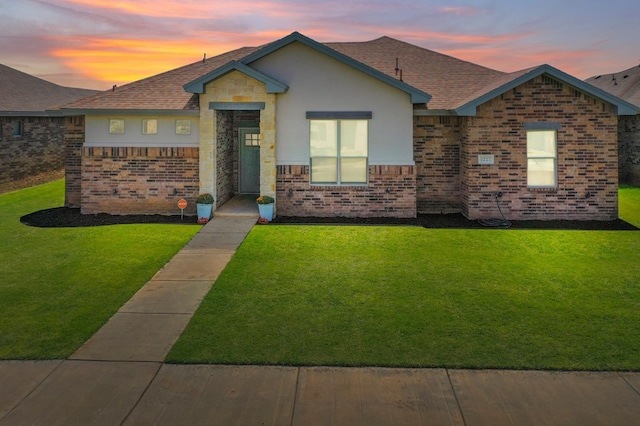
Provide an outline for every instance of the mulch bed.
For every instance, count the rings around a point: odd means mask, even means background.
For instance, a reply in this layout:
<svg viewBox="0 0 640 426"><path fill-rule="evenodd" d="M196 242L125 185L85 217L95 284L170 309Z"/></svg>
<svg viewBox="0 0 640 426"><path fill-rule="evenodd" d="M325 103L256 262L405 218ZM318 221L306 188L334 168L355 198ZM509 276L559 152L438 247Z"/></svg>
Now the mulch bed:
<svg viewBox="0 0 640 426"><path fill-rule="evenodd" d="M76 208L59 207L34 212L21 217L20 220L23 224L36 227L87 227L120 224L140 224L144 223L155 224L187 224L192 225L197 224L197 216L185 216L182 218L178 215L174 216L162 215L113 215L101 213L102 214L81 214L80 209Z"/></svg>
<svg viewBox="0 0 640 426"><path fill-rule="evenodd" d="M185 216L143 215L80 214L80 209L60 207L35 212L24 216L20 219L23 224L38 227L82 227L121 224L139 224L143 223L162 224L183 224L192 225L197 223L197 216ZM287 217L279 216L270 223L279 224L320 224L353 225L390 225L421 226L427 228L479 229L487 227L476 221L466 219L462 214L447 214L445 215L419 215L414 219L381 218L305 217ZM527 221L510 221L509 227L515 229L552 229L575 230L639 230L636 227L622 220L618 219L613 221L571 221L561 220L541 221L537 220Z"/></svg>

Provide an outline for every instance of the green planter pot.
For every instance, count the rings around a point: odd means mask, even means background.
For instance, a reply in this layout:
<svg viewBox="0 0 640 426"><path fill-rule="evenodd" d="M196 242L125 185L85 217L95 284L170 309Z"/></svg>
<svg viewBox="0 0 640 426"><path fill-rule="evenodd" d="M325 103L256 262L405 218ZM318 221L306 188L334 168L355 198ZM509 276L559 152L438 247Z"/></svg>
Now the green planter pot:
<svg viewBox="0 0 640 426"><path fill-rule="evenodd" d="M274 206L273 202L269 204L258 204L260 218L267 219L265 220L271 221L273 220Z"/></svg>

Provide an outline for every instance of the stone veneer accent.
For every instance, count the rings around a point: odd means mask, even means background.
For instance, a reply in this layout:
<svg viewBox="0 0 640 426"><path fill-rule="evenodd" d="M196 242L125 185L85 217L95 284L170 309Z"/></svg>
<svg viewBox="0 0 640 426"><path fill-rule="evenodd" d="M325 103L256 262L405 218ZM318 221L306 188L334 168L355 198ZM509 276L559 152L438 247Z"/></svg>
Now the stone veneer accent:
<svg viewBox="0 0 640 426"><path fill-rule="evenodd" d="M216 197L215 202L216 206L223 204L233 197L236 186L234 179L234 164L236 155L234 151L238 151L234 148L233 123L234 111L215 111L216 119L217 136L216 147L217 156L216 167Z"/></svg>
<svg viewBox="0 0 640 426"><path fill-rule="evenodd" d="M220 169L218 165L218 134L228 129L218 129L218 115L209 108L210 102L231 102L240 103L263 102L265 107L260 113L259 121L261 134L260 167L261 195L276 196L276 99L275 94L267 94L265 84L238 71L233 71L228 74L206 85L206 92L200 96L200 192L212 192L216 199L227 194L218 194L218 187L214 184L217 180L217 174Z"/></svg>
<svg viewBox="0 0 640 426"><path fill-rule="evenodd" d="M635 116L621 116L619 119L619 125L618 129L619 135L619 165L620 183L640 186L640 115Z"/></svg>
<svg viewBox="0 0 640 426"><path fill-rule="evenodd" d="M461 208L460 179L460 151L461 147L459 117L417 116L414 120L414 157L416 165L416 179L417 209L418 213L435 214L460 212Z"/></svg>
<svg viewBox="0 0 640 426"><path fill-rule="evenodd" d="M526 219L613 220L618 217L617 186L618 176L617 117L612 111L612 107L545 76L540 76L478 107L476 117L467 117L462 121L461 170L462 213L470 219L500 217L493 194L499 190L505 195L499 200L505 216L510 219ZM557 133L558 186L554 189L537 190L527 188L526 132L522 124L527 122L557 122L561 126ZM478 165L478 154L495 154L495 165Z"/></svg>
<svg viewBox="0 0 640 426"><path fill-rule="evenodd" d="M279 214L284 216L321 217L385 217L412 218L416 217L416 174L414 166L403 166L381 165L369 166L369 183L365 186L309 186L309 165L278 165L277 170L277 195Z"/></svg>
<svg viewBox="0 0 640 426"><path fill-rule="evenodd" d="M64 140L65 122L63 117L0 117L0 193L16 190L62 178L64 174ZM22 122L22 135L17 137L12 136L12 124L15 120Z"/></svg>
<svg viewBox="0 0 640 426"><path fill-rule="evenodd" d="M239 129L243 127L251 128L255 127L259 127L260 117L260 111L216 111L217 129L217 170L216 172L217 180L216 184L218 197L217 196L216 205L223 204L235 195L239 193L239 177L238 173L239 161Z"/></svg>
<svg viewBox="0 0 640 426"><path fill-rule="evenodd" d="M177 148L105 147L83 147L82 152L82 213L139 214L159 214L176 215L181 213L176 204L180 198L187 199L188 205L185 214L196 214L195 199L198 194L198 167L199 161L198 148Z"/></svg>

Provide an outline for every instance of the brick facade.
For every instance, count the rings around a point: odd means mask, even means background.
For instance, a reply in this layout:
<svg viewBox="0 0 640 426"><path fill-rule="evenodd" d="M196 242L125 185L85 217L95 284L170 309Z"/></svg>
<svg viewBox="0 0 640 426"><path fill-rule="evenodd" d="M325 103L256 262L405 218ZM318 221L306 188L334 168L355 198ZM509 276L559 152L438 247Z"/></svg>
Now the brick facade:
<svg viewBox="0 0 640 426"><path fill-rule="evenodd" d="M464 118L461 128L461 189L463 214L471 219L500 217L493 194L499 190L504 194L500 201L505 216L510 219L521 219L613 220L617 218L617 184L618 180L617 117L610 106L542 75L478 107L477 116ZM541 122L560 123L557 133L557 159L558 181L557 188L548 190L527 189L526 131L523 124ZM479 154L495 154L495 165L478 165Z"/></svg>
<svg viewBox="0 0 640 426"><path fill-rule="evenodd" d="M369 166L369 186L309 186L309 165L279 165L277 169L277 178L276 195L278 202L278 213L283 216L320 217L387 217L410 218L416 217L416 174L414 166Z"/></svg>
<svg viewBox="0 0 640 426"><path fill-rule="evenodd" d="M64 174L64 136L65 122L63 117L0 117L0 193L16 190L62 178ZM22 136L12 136L12 122L22 122Z"/></svg>
<svg viewBox="0 0 640 426"><path fill-rule="evenodd" d="M461 212L460 186L460 126L458 117L418 116L414 118L414 156L416 168L416 178L417 210L420 213L436 214Z"/></svg>
<svg viewBox="0 0 640 426"><path fill-rule="evenodd" d="M80 208L82 194L81 190L82 170L82 149L85 139L85 120L84 116L65 117L65 141L64 145L65 165L65 207Z"/></svg>
<svg viewBox="0 0 640 426"><path fill-rule="evenodd" d="M620 183L640 186L640 115L634 116L621 116L619 122L618 130L619 134L619 163Z"/></svg>
<svg viewBox="0 0 640 426"><path fill-rule="evenodd" d="M189 202L184 214L195 214L195 199L198 194L198 169L199 161L198 148L85 147L82 150L82 213L139 214L162 214L173 215L180 214L177 204L179 199L184 198Z"/></svg>

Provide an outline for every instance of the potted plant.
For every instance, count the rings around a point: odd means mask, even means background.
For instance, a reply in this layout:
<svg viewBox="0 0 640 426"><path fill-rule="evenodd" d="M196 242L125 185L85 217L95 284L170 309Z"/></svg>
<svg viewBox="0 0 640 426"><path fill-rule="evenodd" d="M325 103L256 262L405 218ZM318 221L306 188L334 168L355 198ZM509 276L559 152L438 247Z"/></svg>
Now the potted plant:
<svg viewBox="0 0 640 426"><path fill-rule="evenodd" d="M269 221L273 220L274 208L274 198L268 195L264 195L257 198L256 203L257 201L259 212L261 222L262 221Z"/></svg>
<svg viewBox="0 0 640 426"><path fill-rule="evenodd" d="M198 219L198 223L205 224L208 222L211 216L214 200L213 196L209 193L204 193L197 196L196 200Z"/></svg>

